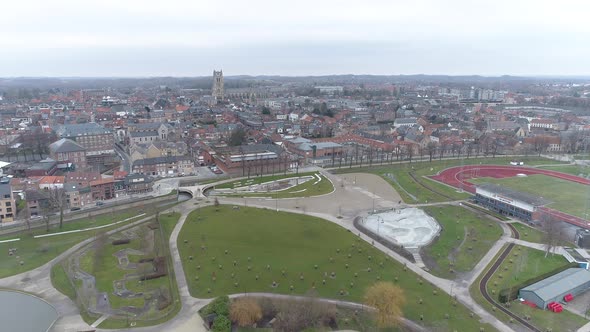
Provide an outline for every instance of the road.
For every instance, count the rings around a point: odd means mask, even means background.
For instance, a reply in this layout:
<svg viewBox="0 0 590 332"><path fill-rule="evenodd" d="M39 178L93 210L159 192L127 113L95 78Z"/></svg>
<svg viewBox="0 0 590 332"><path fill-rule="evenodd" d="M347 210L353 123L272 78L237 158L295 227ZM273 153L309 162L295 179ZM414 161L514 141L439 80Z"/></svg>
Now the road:
<svg viewBox="0 0 590 332"><path fill-rule="evenodd" d="M122 171L126 171L127 173L131 173L131 159L130 157L119 145L115 144L115 151L119 156L121 159L121 163L120 170Z"/></svg>

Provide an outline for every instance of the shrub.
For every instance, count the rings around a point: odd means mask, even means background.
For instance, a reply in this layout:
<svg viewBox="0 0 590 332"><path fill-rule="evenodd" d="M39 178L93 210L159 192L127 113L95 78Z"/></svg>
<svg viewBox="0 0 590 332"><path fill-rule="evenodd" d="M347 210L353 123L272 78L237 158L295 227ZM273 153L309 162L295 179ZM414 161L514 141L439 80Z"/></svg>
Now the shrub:
<svg viewBox="0 0 590 332"><path fill-rule="evenodd" d="M215 313L219 316L229 316L229 305L230 301L228 296L220 296L215 299L208 305L203 309L203 314L204 316Z"/></svg>
<svg viewBox="0 0 590 332"><path fill-rule="evenodd" d="M224 315L220 315L215 318L212 328L212 331L217 332L226 332L231 331L231 322L228 317Z"/></svg>
<svg viewBox="0 0 590 332"><path fill-rule="evenodd" d="M128 244L132 241L129 239L117 239L119 240L114 240L112 241L112 245L119 245Z"/></svg>
<svg viewBox="0 0 590 332"><path fill-rule="evenodd" d="M261 308L256 301L252 298L245 297L241 297L233 301L230 306L230 316L231 320L241 327L250 326L258 321L263 317Z"/></svg>

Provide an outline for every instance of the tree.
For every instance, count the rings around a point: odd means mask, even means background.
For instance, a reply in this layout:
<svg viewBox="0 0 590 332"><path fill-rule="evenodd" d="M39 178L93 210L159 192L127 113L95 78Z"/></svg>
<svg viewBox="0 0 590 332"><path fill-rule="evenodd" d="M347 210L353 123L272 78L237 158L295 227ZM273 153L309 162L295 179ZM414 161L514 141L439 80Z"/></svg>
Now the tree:
<svg viewBox="0 0 590 332"><path fill-rule="evenodd" d="M245 128L239 127L232 131L232 132L229 138L228 145L233 146L238 146L243 144L246 140L246 133L244 129Z"/></svg>
<svg viewBox="0 0 590 332"><path fill-rule="evenodd" d="M214 201L213 203L216 211L220 211L219 210L220 203L217 197L216 198L215 196Z"/></svg>
<svg viewBox="0 0 590 332"><path fill-rule="evenodd" d="M427 152L429 157L429 162L432 162L432 160L436 150L436 143L434 142L429 142L426 147Z"/></svg>
<svg viewBox="0 0 590 332"><path fill-rule="evenodd" d="M364 304L376 308L376 319L379 327L390 327L397 326L402 316L402 308L405 303L405 298L403 290L399 287L389 282L378 282L368 288L364 296Z"/></svg>
<svg viewBox="0 0 590 332"><path fill-rule="evenodd" d="M271 113L270 109L268 107L264 106L263 106L262 110L262 114L265 115L270 115Z"/></svg>
<svg viewBox="0 0 590 332"><path fill-rule="evenodd" d="M236 299L231 303L230 308L230 316L231 320L241 327L251 326L262 318L262 312L261 308L258 304L253 298L247 297L241 297Z"/></svg>
<svg viewBox="0 0 590 332"><path fill-rule="evenodd" d="M66 200L66 191L62 188L57 187L53 187L48 190L49 203L52 209L59 212L59 226L60 230L63 226L64 212L67 203Z"/></svg>
<svg viewBox="0 0 590 332"><path fill-rule="evenodd" d="M541 228L544 232L542 240L544 245L545 253L545 257L555 250L555 249L564 238L563 230L558 221L555 218L545 213L541 217Z"/></svg>
<svg viewBox="0 0 590 332"><path fill-rule="evenodd" d="M301 300L279 300L275 301L275 307L279 313L276 316L276 320L273 326L277 331L292 332L296 332L304 330L308 328L314 327L321 322L328 322L336 317L336 308L334 304L323 302L314 297L313 295Z"/></svg>

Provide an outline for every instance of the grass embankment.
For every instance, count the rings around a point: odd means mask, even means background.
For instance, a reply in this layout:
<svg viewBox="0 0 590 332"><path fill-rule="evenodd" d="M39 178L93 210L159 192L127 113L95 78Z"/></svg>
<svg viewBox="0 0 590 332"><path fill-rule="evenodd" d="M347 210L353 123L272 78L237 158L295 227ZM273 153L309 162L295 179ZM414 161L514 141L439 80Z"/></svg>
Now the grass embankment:
<svg viewBox="0 0 590 332"><path fill-rule="evenodd" d="M307 197L328 194L334 190L332 183L324 176L318 173L311 172L309 173L303 173L298 176L290 175L286 177L282 176L270 176L258 178L253 178L249 180L241 180L233 182L232 183L237 186L249 186L255 184L284 179L289 178L295 178L305 176L313 176L313 178L305 182L286 189L275 191L245 192L240 193L238 192L219 193L219 195L234 197L264 197L280 199L285 198ZM320 180L316 179L319 175Z"/></svg>
<svg viewBox="0 0 590 332"><path fill-rule="evenodd" d="M221 184L215 186L216 189L231 189L264 183L283 179L294 178L306 176L312 176L318 172L305 172L296 174L295 173L271 175L263 176L246 178L239 180L232 181Z"/></svg>
<svg viewBox="0 0 590 332"><path fill-rule="evenodd" d="M377 174L389 182L398 192L401 196L404 202L409 203L446 202L444 201L467 199L471 194L458 192L457 189L435 181L427 177L435 174L447 168L457 166L479 164L508 165L514 157L478 158L472 158L445 160L421 161L417 162L388 165L382 165L370 167L354 168L341 168L334 170L335 173L342 172L364 172ZM524 161L527 166L532 166L542 164L558 164L563 163L554 160L535 157L522 157L518 159ZM414 174L413 178L410 173Z"/></svg>
<svg viewBox="0 0 590 332"><path fill-rule="evenodd" d="M548 166L540 166L539 168L570 174L577 176L581 176L586 177L590 175L590 167L583 165L552 165Z"/></svg>
<svg viewBox="0 0 590 332"><path fill-rule="evenodd" d="M544 238L545 234L544 232L540 230L524 224L519 222L512 222L512 226L516 228L520 235L520 239L526 241L536 243L542 243Z"/></svg>
<svg viewBox="0 0 590 332"><path fill-rule="evenodd" d="M530 248L515 245L510 254L493 275L486 286L490 295L498 301L497 297L501 289L508 288L529 279L567 265L569 263L560 255L549 255L546 259L544 252ZM544 310L532 308L513 300L510 304L509 310L521 317L529 316L531 324L543 330L548 329L555 331L575 331L589 321L565 310L561 313L557 314ZM475 301L479 303L486 310L510 326L520 326L519 323L511 321L509 317L495 308L485 300L479 291L479 284L483 274L470 286L470 292ZM504 248L503 248L484 271L487 271L496 260Z"/></svg>
<svg viewBox="0 0 590 332"><path fill-rule="evenodd" d="M95 276L97 289L108 294L109 302L114 309L126 306L135 307L143 307L145 298L135 298L125 299L113 294L113 281L124 279L124 276L131 271L119 269L117 265L119 261L112 255L117 251L126 248L141 249L142 245L138 239L132 240L128 245L112 246L110 237L101 250L101 255L95 255L93 248L80 258L80 268ZM111 329L126 328L132 322L137 326L147 326L159 324L175 316L180 309L180 303L176 301L179 297L175 281L174 272L169 270L168 276L141 282L131 280L126 282L126 288L135 292L144 292L163 287L171 288L173 302L167 309L163 309L167 311L158 313L156 308L151 308L148 317L162 317L155 319L136 318L124 319L111 317L99 324L101 328ZM51 280L54 287L69 297L77 304L81 304L77 299L76 289L83 286L81 281L70 279L64 269L65 262L59 262L52 267L51 274ZM167 241L180 215L176 213L160 214L160 222L163 238L159 235L161 230L155 229L154 234L154 248L159 248L159 253L169 256ZM81 317L90 324L100 317L88 314L84 307L80 307ZM137 261L137 255L129 255L130 261ZM136 227L146 227L145 223Z"/></svg>
<svg viewBox="0 0 590 332"><path fill-rule="evenodd" d="M471 181L475 183L494 183L511 189L541 197L552 202L546 206L583 218L585 218L587 199L590 190L590 186L545 175L536 174L523 177L515 177L499 179L493 178L480 178Z"/></svg>
<svg viewBox="0 0 590 332"><path fill-rule="evenodd" d="M504 232L498 223L459 206L446 205L444 206L431 206L422 208L438 221L442 228L441 233L434 243L422 250L425 256L424 261L432 274L449 279L455 279L458 273L466 272L472 270L475 266L501 236Z"/></svg>
<svg viewBox="0 0 590 332"><path fill-rule="evenodd" d="M31 270L44 264L78 243L94 236L99 232L108 231L140 219L144 217L136 217L145 212L147 216L155 211L152 209L148 209L144 208L135 208L111 214L104 214L88 218L73 222L64 223L61 229L57 226L52 226L48 232L44 229L39 229L35 230L30 234L26 232L10 235L0 237L0 240L4 240L16 238L21 238L17 242L0 243L0 252L7 253L9 248L16 248L17 251L15 255L0 260L0 278L6 277ZM105 225L133 217L137 218L134 218L126 222L96 230L37 238L32 237L38 235L49 234Z"/></svg>
<svg viewBox="0 0 590 332"><path fill-rule="evenodd" d="M408 300L404 310L404 316L420 323L431 329L451 330L478 330L482 325L476 315L472 318L468 309L459 304L441 290L426 282L400 264L343 228L321 219L299 214L294 214L263 209L247 208L234 209L230 206L220 206L217 212L215 207L207 207L191 212L177 240L191 296L208 298L231 293L256 292L291 294L303 294L315 287L318 296L360 302L366 288L378 280L392 281L403 289ZM420 315L424 315L424 320L420 322ZM486 331L493 329L487 325ZM448 312L449 319L444 318Z"/></svg>

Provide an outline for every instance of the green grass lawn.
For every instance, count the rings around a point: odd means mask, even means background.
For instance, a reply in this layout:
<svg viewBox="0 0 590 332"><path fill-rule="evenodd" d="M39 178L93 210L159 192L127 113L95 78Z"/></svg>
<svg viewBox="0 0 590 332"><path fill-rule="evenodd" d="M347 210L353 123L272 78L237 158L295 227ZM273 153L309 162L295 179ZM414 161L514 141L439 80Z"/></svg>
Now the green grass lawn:
<svg viewBox="0 0 590 332"><path fill-rule="evenodd" d="M561 256L550 256L544 259L544 253L538 250L533 249L520 246L515 246L509 256L492 277L488 283L487 288L491 296L497 296L500 289L513 285L530 278L550 271L559 267L567 265L567 261ZM565 310L561 313L555 314L551 312L538 309L534 309L521 304L517 301L512 301L509 310L521 317L527 315L531 317L530 323L542 330L549 328L553 331L575 331L580 327L589 322L581 317ZM484 299L479 290L479 284L483 274L474 282L470 288L470 293L473 299L489 312L499 319L511 326L523 326L518 323L510 320L509 316L496 309ZM487 271L496 260L505 247L504 246L484 271ZM514 263L509 263L511 258ZM498 278L501 273L503 278ZM513 256L516 252L517 256Z"/></svg>
<svg viewBox="0 0 590 332"><path fill-rule="evenodd" d="M67 296L75 302L76 300L76 291L73 284L70 281L62 265L58 263L53 265L51 269L50 276L52 284L56 289L62 293Z"/></svg>
<svg viewBox="0 0 590 332"><path fill-rule="evenodd" d="M230 206L220 206L218 212L214 206L194 210L188 217L178 238L178 246L191 296L208 298L230 293L249 292L262 292L292 294L303 294L315 287L319 296L360 302L366 288L378 280L387 280L397 283L405 291L407 302L403 312L406 317L415 321L423 314L425 323L430 329L451 330L479 330L480 324L477 317L471 318L467 309L461 305L453 306L453 299L432 285L419 279L414 273L405 270L403 266L345 229L319 218L264 209L246 208L235 210ZM449 320L444 317L445 313L451 314ZM486 325L486 331L494 330ZM423 299L423 303L419 305L419 299Z"/></svg>
<svg viewBox="0 0 590 332"><path fill-rule="evenodd" d="M487 217L458 206L450 205L432 206L422 208L428 213L435 218L442 227L441 233L434 243L422 250L426 257L425 262L432 274L449 279L457 278L457 273L470 271L490 249L503 233L502 229L498 223L491 220Z"/></svg>
<svg viewBox="0 0 590 332"><path fill-rule="evenodd" d="M50 233L55 233L72 230L103 225L129 218L151 210L143 211L135 208L128 210L112 214L106 214L74 222L64 224L62 230L57 227L51 227L49 232L46 232L44 228L35 230L32 234L18 234L5 236L1 236L0 240L5 240L15 238L20 238L20 241L4 243L0 243L0 252L7 253L9 248L18 248L16 256L10 256L6 255L4 259L0 260L0 278L6 277L27 271L43 265L74 245L84 240L92 237L96 235L98 231L89 231L59 235L41 238L33 238L33 235L38 235ZM127 222L100 229L101 232L110 230L138 220L138 217ZM19 264L22 260L23 264Z"/></svg>
<svg viewBox="0 0 590 332"><path fill-rule="evenodd" d="M545 252L538 250L521 246L515 246L510 254L492 277L488 285L488 290L491 294L493 290L498 294L500 290L512 287L522 282L537 276L551 271L568 264L567 260L563 256L550 254L545 258Z"/></svg>
<svg viewBox="0 0 590 332"><path fill-rule="evenodd" d="M504 186L508 188L542 197L552 202L546 206L580 217L585 218L586 208L588 204L588 194L590 194L590 186L544 175L537 174L524 177L514 177L498 179L492 178L482 178L470 180L475 183L493 183Z"/></svg>
<svg viewBox="0 0 590 332"><path fill-rule="evenodd" d="M392 185L401 196L404 202L411 203L442 202L452 200L466 199L471 195L458 192L457 189L432 180L426 176L434 175L446 168L463 165L483 164L502 165L507 165L515 158L510 157L482 158L472 158L444 160L423 161L390 165L382 165L370 167L356 168L342 168L333 170L335 173L356 172L360 172L373 173L381 176ZM527 166L531 166L543 164L564 164L561 162L549 159L534 157L520 157L519 159L524 161ZM418 200L414 200L410 195L414 196ZM415 180L410 174L414 174ZM427 186L430 190L424 187L423 185Z"/></svg>
<svg viewBox="0 0 590 332"><path fill-rule="evenodd" d="M515 222L511 224L518 230L521 239L525 241L537 243L541 243L543 242L543 238L545 233L540 230L524 224L519 222Z"/></svg>

